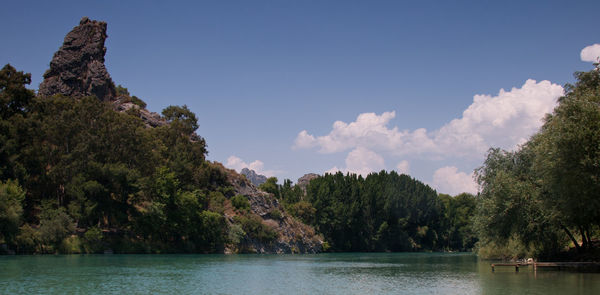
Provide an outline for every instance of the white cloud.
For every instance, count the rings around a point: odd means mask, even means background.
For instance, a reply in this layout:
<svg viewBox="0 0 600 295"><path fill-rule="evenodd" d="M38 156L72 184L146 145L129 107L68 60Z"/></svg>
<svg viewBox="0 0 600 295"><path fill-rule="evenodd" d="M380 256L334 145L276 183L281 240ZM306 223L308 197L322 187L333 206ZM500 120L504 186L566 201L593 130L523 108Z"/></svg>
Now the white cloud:
<svg viewBox="0 0 600 295"><path fill-rule="evenodd" d="M600 44L593 44L582 49L580 55L581 60L585 62L597 62L600 60L598 60L600 56Z"/></svg>
<svg viewBox="0 0 600 295"><path fill-rule="evenodd" d="M385 166L383 157L376 153L366 148L362 147L358 147L349 153L345 161L346 165L346 171L347 171L365 176L372 172L377 172L385 169Z"/></svg>
<svg viewBox="0 0 600 295"><path fill-rule="evenodd" d="M483 95L475 95L473 102L463 113L462 117L451 121L435 132L433 137L438 153L450 153L454 155L467 156L473 155L480 156L491 146L497 146L507 149L511 149L524 142L541 127L545 114L551 112L555 106L558 98L564 94L563 88L559 85L544 81L538 82L529 78L521 88L514 88L509 91L501 89L497 96Z"/></svg>
<svg viewBox="0 0 600 295"><path fill-rule="evenodd" d="M410 172L410 165L408 161L404 160L400 162L399 162L396 167L396 171L400 174L407 174L407 176Z"/></svg>
<svg viewBox="0 0 600 295"><path fill-rule="evenodd" d="M256 160L250 163L246 163L240 158L236 156L230 156L227 160L225 166L231 169L235 169L239 173L243 168L247 168L254 171L258 174L264 175L268 177L274 176L276 174L275 171L269 170L264 170L264 164L261 160Z"/></svg>
<svg viewBox="0 0 600 295"><path fill-rule="evenodd" d="M295 140L295 142L293 148L309 148L313 147L317 144L315 139L314 136L308 134L307 130L302 130L298 135Z"/></svg>
<svg viewBox="0 0 600 295"><path fill-rule="evenodd" d="M380 115L373 113L361 113L354 122L347 123L340 121L335 122L329 134L315 137L304 130L299 133L295 141L294 148L309 148L318 147L320 153L334 153L363 147L372 151L389 153L395 155L416 155L426 153L430 155L443 158L460 156L459 157L481 158L491 145L511 149L524 142L541 126L544 115L552 111L556 103L557 98L563 95L563 88L559 85L546 81L537 82L533 80L527 80L521 88L514 88L509 91L501 89L497 96L485 95L475 95L472 103L463 113L462 117L451 121L435 131L429 132L423 128L410 131L388 126L391 120L396 116L395 112L385 112Z"/></svg>
<svg viewBox="0 0 600 295"><path fill-rule="evenodd" d="M435 171L433 177L433 187L440 193L444 193L452 195L456 195L465 192L476 194L478 190L478 187L473 178L473 174L469 175L463 172L459 172L457 168L453 166L446 166Z"/></svg>
<svg viewBox="0 0 600 295"><path fill-rule="evenodd" d="M370 172L378 172L385 169L385 163L384 158L380 155L366 148L362 147L358 147L350 152L345 159L345 163L346 167L341 169L336 166L325 172L328 173L335 173L339 171L346 173L350 172L351 173L359 174L363 176L367 176Z"/></svg>

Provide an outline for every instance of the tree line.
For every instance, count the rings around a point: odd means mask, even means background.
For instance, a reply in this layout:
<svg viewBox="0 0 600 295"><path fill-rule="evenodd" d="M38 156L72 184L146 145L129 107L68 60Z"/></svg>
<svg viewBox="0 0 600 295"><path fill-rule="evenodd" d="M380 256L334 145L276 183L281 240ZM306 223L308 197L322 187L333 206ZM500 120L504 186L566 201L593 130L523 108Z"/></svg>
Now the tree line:
<svg viewBox="0 0 600 295"><path fill-rule="evenodd" d="M286 210L308 224L313 225L318 232L323 235L330 251L467 251L472 249L477 240L472 229L470 219L475 209L475 196L466 193L455 197L437 193L434 189L407 175L383 171L364 176L349 173L345 175L340 172L325 175L312 180L308 185L305 192L298 186L292 186L290 180L285 180L282 185L277 185L277 178L270 178L260 187L264 190L273 193L282 201Z"/></svg>

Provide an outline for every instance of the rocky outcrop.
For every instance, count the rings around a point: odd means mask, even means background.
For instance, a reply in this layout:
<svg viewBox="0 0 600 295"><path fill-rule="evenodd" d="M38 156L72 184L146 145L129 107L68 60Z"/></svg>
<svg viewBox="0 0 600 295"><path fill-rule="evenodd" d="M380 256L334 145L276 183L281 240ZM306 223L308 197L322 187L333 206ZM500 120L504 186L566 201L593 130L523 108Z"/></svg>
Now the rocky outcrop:
<svg viewBox="0 0 600 295"><path fill-rule="evenodd" d="M76 98L93 95L104 101L114 100L116 93L115 86L104 65L106 49L104 45L107 37L107 26L105 22L94 21L83 16L79 25L75 27L66 36L63 44L54 55L50 65L50 69L45 72L44 79L39 88L39 96L50 96L60 94Z"/></svg>
<svg viewBox="0 0 600 295"><path fill-rule="evenodd" d="M229 170L228 176L228 180L232 185L236 194L241 194L248 198L251 208L252 213L262 217L262 223L274 229L278 234L277 240L271 243L263 243L246 236L244 242L244 248L250 252L263 253L318 253L322 251L323 239L316 234L314 229L290 216L272 195L260 190L246 179L242 177L233 170ZM228 222L233 223L233 212L224 212ZM274 209L280 212L279 216L273 216Z"/></svg>
<svg viewBox="0 0 600 295"><path fill-rule="evenodd" d="M155 112L150 112L150 111L135 104L127 101L127 97L122 96L112 103L115 110L119 112L136 111L138 116L143 120L147 127L159 127L168 124L166 120L159 114Z"/></svg>
<svg viewBox="0 0 600 295"><path fill-rule="evenodd" d="M255 171L247 168L243 168L240 173L245 176L253 185L258 186L259 186L267 181L267 177L266 176L257 174Z"/></svg>
<svg viewBox="0 0 600 295"><path fill-rule="evenodd" d="M306 189L311 180L312 180L319 177L319 175L314 173L310 173L304 175L297 180L297 184L302 190L302 191L306 193Z"/></svg>
<svg viewBox="0 0 600 295"><path fill-rule="evenodd" d="M132 102L130 95L118 95L114 84L104 64L106 49L104 45L107 37L107 23L93 20L83 17L79 25L73 28L66 36L63 44L53 57L50 63L50 68L44 75L44 79L39 88L38 95L43 96L50 96L58 94L74 98L80 98L86 96L95 96L100 100L112 102L114 110L120 112L134 111L143 120L147 127L159 127L167 124L166 120L157 113L148 110Z"/></svg>

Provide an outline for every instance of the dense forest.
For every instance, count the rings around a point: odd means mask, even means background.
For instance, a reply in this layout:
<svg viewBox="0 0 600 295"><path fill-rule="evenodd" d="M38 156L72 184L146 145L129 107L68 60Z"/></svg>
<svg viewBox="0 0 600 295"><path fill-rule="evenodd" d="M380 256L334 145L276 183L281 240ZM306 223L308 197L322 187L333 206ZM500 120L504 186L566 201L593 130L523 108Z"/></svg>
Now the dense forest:
<svg viewBox="0 0 600 295"><path fill-rule="evenodd" d="M298 186L292 186L290 180L285 180L283 184L278 186L276 178L270 178L260 188L276 195L284 204L288 212L296 216L306 223L314 226L316 230L324 236L327 243L326 248L332 251L450 251L467 251L472 249L477 240L472 229L470 219L475 209L475 196L466 193L455 197L443 194L439 195L430 187L407 175L382 171L370 174L364 178L355 174L327 174L312 180L306 188L306 193Z"/></svg>
<svg viewBox="0 0 600 295"><path fill-rule="evenodd" d="M193 132L198 128L196 116L186 107L169 106L162 113L168 124L154 128L147 127L133 108L126 112L116 112L110 103L101 101L95 97L73 98L57 95L50 97L36 97L33 91L24 87L31 82L30 76L7 65L0 72L0 243L19 253L61 253L98 252L108 248L121 252L222 252L225 243L231 243L230 233L223 214L223 203L233 194L223 166L204 160L207 152L205 141ZM237 228L255 226L254 219L242 217ZM117 91L139 104L143 103L139 98L131 97L125 88L117 86Z"/></svg>

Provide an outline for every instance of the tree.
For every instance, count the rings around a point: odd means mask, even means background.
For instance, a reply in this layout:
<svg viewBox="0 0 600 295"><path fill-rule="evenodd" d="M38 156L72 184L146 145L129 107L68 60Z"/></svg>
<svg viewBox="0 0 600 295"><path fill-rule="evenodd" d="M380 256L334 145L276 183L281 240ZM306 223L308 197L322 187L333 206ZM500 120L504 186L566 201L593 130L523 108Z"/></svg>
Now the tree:
<svg viewBox="0 0 600 295"><path fill-rule="evenodd" d="M22 220L23 208L23 202L25 198L25 193L21 188L16 181L0 182L0 243L13 243L15 236L18 234L20 225Z"/></svg>
<svg viewBox="0 0 600 295"><path fill-rule="evenodd" d="M591 235L593 228L600 225L600 73L597 69L587 72L574 74L577 79L576 85L567 85L567 94L559 100L559 104L551 115L547 116L540 132L533 140L536 144L535 155L535 171L539 175L544 191L542 201L546 209L571 238L576 247L580 246L568 228L572 228L580 233L583 248L591 247Z"/></svg>
<svg viewBox="0 0 600 295"><path fill-rule="evenodd" d="M17 72L17 70L9 64L6 64L0 71L0 119L6 119L11 116L18 113L25 113L26 108L34 97L34 92L26 88L24 86L31 83L31 74L26 74L21 71Z"/></svg>
<svg viewBox="0 0 600 295"><path fill-rule="evenodd" d="M275 177L269 177L266 182L260 185L259 188L260 189L268 193L274 194L273 195L277 198L279 198L279 189L277 183L278 179Z"/></svg>
<svg viewBox="0 0 600 295"><path fill-rule="evenodd" d="M487 242L502 245L515 240L539 255L551 255L561 250L569 239L578 250L590 247L594 229L600 225L600 73L596 70L584 73L575 73L577 80L576 85L566 85L567 94L559 99L559 103L553 112L547 116L541 130L515 152L509 152L491 148L483 165L477 171L477 179L482 189L478 202L477 216L475 223L479 236L483 243ZM580 235L581 246L576 236L577 231Z"/></svg>
<svg viewBox="0 0 600 295"><path fill-rule="evenodd" d="M199 126L197 122L197 119L194 113L190 111L186 105L182 106L170 106L166 108L162 111L162 114L168 122L169 122L175 127L182 131L184 134L191 135Z"/></svg>

